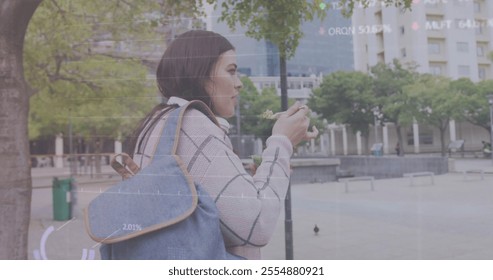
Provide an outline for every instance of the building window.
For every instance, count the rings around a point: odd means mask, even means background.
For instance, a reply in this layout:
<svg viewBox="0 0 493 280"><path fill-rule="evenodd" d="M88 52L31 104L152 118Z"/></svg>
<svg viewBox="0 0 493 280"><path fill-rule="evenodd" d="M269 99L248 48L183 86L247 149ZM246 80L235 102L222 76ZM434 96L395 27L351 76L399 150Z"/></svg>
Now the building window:
<svg viewBox="0 0 493 280"><path fill-rule="evenodd" d="M430 64L429 69L429 73L433 75L442 75L442 69L441 65L434 64Z"/></svg>
<svg viewBox="0 0 493 280"><path fill-rule="evenodd" d="M485 80L486 78L486 68L484 67L479 67L478 70L478 76L480 80Z"/></svg>
<svg viewBox="0 0 493 280"><path fill-rule="evenodd" d="M383 52L381 54L380 52L377 56L377 59L379 63L385 63L385 56Z"/></svg>
<svg viewBox="0 0 493 280"><path fill-rule="evenodd" d="M429 22L442 22L444 18L443 16L439 15L426 15L426 21Z"/></svg>
<svg viewBox="0 0 493 280"><path fill-rule="evenodd" d="M485 26L485 22L483 21L479 21L479 20L475 22L476 27L475 30L475 34L478 35L482 35L484 33L483 26Z"/></svg>
<svg viewBox="0 0 493 280"><path fill-rule="evenodd" d="M420 142L424 145L433 145L433 135L432 131L422 131L424 132L420 132L419 135Z"/></svg>
<svg viewBox="0 0 493 280"><path fill-rule="evenodd" d="M433 145L433 131L429 129L424 128L420 125L419 134L419 144L422 145ZM414 145L414 134L412 128L411 128L409 132L407 134L407 143L410 147Z"/></svg>
<svg viewBox="0 0 493 280"><path fill-rule="evenodd" d="M291 82L290 81L289 86L288 88L291 89L301 89L301 82Z"/></svg>
<svg viewBox="0 0 493 280"><path fill-rule="evenodd" d="M454 0L454 4L457 6L465 6L465 1L463 0Z"/></svg>
<svg viewBox="0 0 493 280"><path fill-rule="evenodd" d="M475 1L474 4L474 12L476 13L480 13L481 11L481 3L479 1Z"/></svg>
<svg viewBox="0 0 493 280"><path fill-rule="evenodd" d="M458 75L461 77L469 77L470 75L470 66L464 65L459 65L458 68Z"/></svg>
<svg viewBox="0 0 493 280"><path fill-rule="evenodd" d="M465 53L469 52L469 46L467 42L457 42L457 51L460 52Z"/></svg>
<svg viewBox="0 0 493 280"><path fill-rule="evenodd" d="M430 1L426 2L425 0L426 5L430 7L431 8L437 8L439 4L442 4L437 2L439 1L434 2L432 1Z"/></svg>
<svg viewBox="0 0 493 280"><path fill-rule="evenodd" d="M313 87L313 82L304 82L303 85L304 88L308 88L312 89Z"/></svg>
<svg viewBox="0 0 493 280"><path fill-rule="evenodd" d="M401 50L401 56L404 58L407 56L406 51L405 47L404 49L403 47Z"/></svg>
<svg viewBox="0 0 493 280"><path fill-rule="evenodd" d="M428 42L428 53L431 54L440 54L440 43L438 42Z"/></svg>
<svg viewBox="0 0 493 280"><path fill-rule="evenodd" d="M477 56L479 57L483 57L484 55L484 46L482 45L478 45L477 48Z"/></svg>

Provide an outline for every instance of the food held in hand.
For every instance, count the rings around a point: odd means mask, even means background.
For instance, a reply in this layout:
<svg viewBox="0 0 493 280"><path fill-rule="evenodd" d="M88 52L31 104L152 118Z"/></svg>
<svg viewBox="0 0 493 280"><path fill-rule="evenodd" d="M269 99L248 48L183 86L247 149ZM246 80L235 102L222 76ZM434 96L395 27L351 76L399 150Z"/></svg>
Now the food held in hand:
<svg viewBox="0 0 493 280"><path fill-rule="evenodd" d="M275 114L271 111L273 110L268 110L270 109L266 110L262 115L262 118L267 119L276 119Z"/></svg>

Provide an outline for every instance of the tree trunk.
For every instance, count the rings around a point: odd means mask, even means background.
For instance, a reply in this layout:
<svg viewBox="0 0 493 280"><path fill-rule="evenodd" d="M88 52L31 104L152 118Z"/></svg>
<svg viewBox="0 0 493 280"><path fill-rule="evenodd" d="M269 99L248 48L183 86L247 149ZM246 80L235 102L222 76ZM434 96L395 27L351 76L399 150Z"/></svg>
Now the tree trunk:
<svg viewBox="0 0 493 280"><path fill-rule="evenodd" d="M0 259L27 259L28 232L30 218L31 190L32 186L27 124L28 119L30 90L24 79L23 64L23 50L24 38L28 24L35 10L42 0L0 0Z"/></svg>
<svg viewBox="0 0 493 280"><path fill-rule="evenodd" d="M447 119L446 121L440 122L439 129L440 133L441 149L441 153L442 157L445 157L447 152L447 150L445 142L445 134L447 129L449 125L450 120Z"/></svg>
<svg viewBox="0 0 493 280"><path fill-rule="evenodd" d="M364 151L362 151L362 154L371 155L370 147L369 144L370 146L369 142L370 144L369 134L365 135L363 135L364 141Z"/></svg>
<svg viewBox="0 0 493 280"><path fill-rule="evenodd" d="M396 131L398 139L398 143L400 148L399 151L398 156L404 156L404 146L402 134L401 130L401 126L400 124L396 124L395 127L396 127Z"/></svg>
<svg viewBox="0 0 493 280"><path fill-rule="evenodd" d="M442 157L444 157L446 156L445 139L445 128L444 130L441 126L439 129L440 133L441 152Z"/></svg>

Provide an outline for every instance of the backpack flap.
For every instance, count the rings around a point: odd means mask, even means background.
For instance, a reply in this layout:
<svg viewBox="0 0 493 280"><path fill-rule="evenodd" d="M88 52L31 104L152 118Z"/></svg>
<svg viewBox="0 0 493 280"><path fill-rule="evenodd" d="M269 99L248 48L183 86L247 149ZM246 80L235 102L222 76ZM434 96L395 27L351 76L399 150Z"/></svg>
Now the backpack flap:
<svg viewBox="0 0 493 280"><path fill-rule="evenodd" d="M190 102L176 110L171 112L161 134L161 138L151 163L135 175L113 186L93 200L85 210L85 218L86 228L92 239L98 242L109 244L125 240L158 230L180 222L192 214L197 206L198 200L197 192L192 178L176 153L183 114L189 105L193 105L209 115L208 108L200 102Z"/></svg>
<svg viewBox="0 0 493 280"><path fill-rule="evenodd" d="M86 222L91 239L103 243L111 243L121 241L163 228L179 222L189 216L194 210L197 204L197 195L195 187L189 178L185 177L179 167L169 164L158 169L152 164L136 175L112 187L93 200L86 210Z"/></svg>

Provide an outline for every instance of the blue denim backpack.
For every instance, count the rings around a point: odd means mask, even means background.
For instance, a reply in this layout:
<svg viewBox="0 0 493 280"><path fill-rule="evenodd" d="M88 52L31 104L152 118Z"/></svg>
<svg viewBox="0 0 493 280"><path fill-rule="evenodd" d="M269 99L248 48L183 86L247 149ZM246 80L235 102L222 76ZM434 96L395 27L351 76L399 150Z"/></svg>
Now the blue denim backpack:
<svg viewBox="0 0 493 280"><path fill-rule="evenodd" d="M139 171L137 166L131 164L130 168L137 174L111 187L93 200L85 210L85 218L86 230L92 239L102 244L100 249L101 259L241 259L241 257L231 254L226 251L220 225L218 211L212 198L197 184L193 180L180 158L176 154L183 116L189 105L203 112L217 124L210 109L201 101L192 101L169 113L153 158L150 164Z"/></svg>

